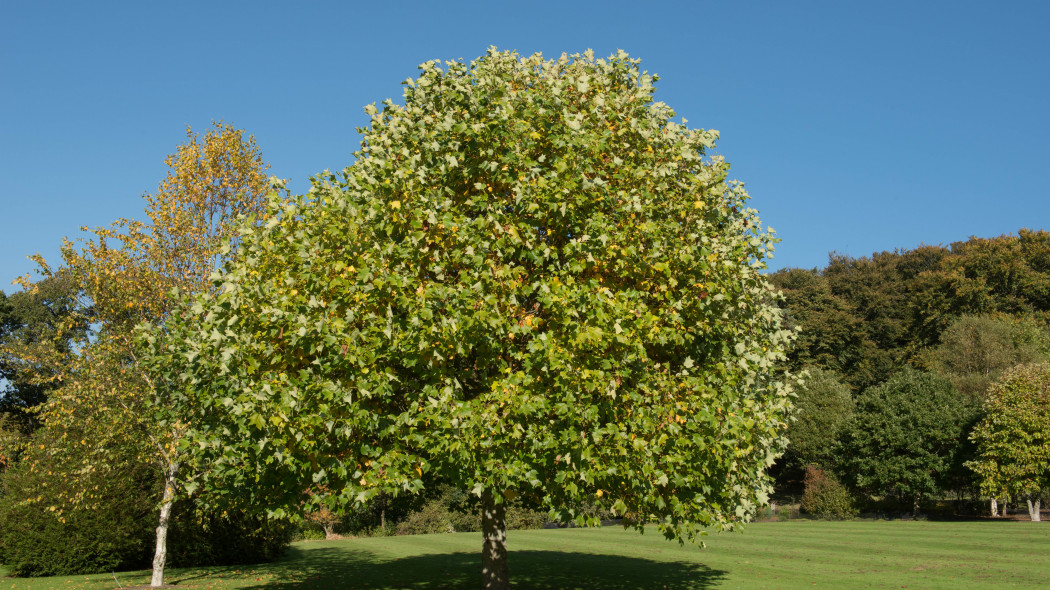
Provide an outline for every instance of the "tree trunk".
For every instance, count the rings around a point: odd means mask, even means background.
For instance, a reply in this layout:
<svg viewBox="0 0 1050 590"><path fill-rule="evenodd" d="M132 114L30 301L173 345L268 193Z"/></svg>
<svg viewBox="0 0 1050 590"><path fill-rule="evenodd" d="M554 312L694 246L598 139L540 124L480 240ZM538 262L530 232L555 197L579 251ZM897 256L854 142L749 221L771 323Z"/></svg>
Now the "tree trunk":
<svg viewBox="0 0 1050 590"><path fill-rule="evenodd" d="M916 495L913 501L913 519L918 519L920 512L920 496Z"/></svg>
<svg viewBox="0 0 1050 590"><path fill-rule="evenodd" d="M164 570L166 558L166 543L169 521L174 499L175 484L179 466L176 462L169 465L165 480L165 485L160 512L159 524L156 530L156 545L151 582L151 587L159 587L164 585Z"/></svg>
<svg viewBox="0 0 1050 590"><path fill-rule="evenodd" d="M483 541L482 564L482 587L486 590L506 590L510 589L506 541L505 504L496 502L491 492L487 490L482 493L482 523Z"/></svg>
<svg viewBox="0 0 1050 590"><path fill-rule="evenodd" d="M993 497L990 502L990 512L992 517L999 517L999 512L997 498Z"/></svg>
<svg viewBox="0 0 1050 590"><path fill-rule="evenodd" d="M1005 517L1008 516L1008 511L1009 499L1008 497L1004 497L1004 498L1001 515Z"/></svg>
<svg viewBox="0 0 1050 590"><path fill-rule="evenodd" d="M385 535L386 529L386 520L385 516L386 508L386 499L385 494L381 492L379 495L380 509L380 527Z"/></svg>
<svg viewBox="0 0 1050 590"><path fill-rule="evenodd" d="M1041 522L1040 509L1041 509L1040 505L1041 501L1040 498L1036 497L1033 504L1033 500L1030 495L1027 499L1028 509L1030 516L1031 521L1036 522Z"/></svg>

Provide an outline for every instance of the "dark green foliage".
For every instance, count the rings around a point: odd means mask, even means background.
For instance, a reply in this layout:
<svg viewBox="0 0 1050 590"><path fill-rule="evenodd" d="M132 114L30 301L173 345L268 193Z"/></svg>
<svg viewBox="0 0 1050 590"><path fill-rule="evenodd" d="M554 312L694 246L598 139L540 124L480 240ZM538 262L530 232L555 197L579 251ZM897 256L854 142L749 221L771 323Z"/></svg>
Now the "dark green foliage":
<svg viewBox="0 0 1050 590"><path fill-rule="evenodd" d="M240 513L226 514L203 514L194 510L190 500L175 505L173 526L169 532L168 551L168 563L174 567L247 564L272 561L283 554L291 540L294 527L290 521L269 519L263 516Z"/></svg>
<svg viewBox="0 0 1050 590"><path fill-rule="evenodd" d="M149 567L153 554L157 504L160 500L159 477L153 466L139 462L131 452L114 451L114 463L102 469L76 474L78 447L60 448L54 445L46 426L32 437L27 460L6 471L0 483L0 561L16 576L44 576L103 572ZM174 509L173 525L169 535L169 560L177 566L255 563L276 559L290 542L291 528L288 524L240 514L209 516L195 515L190 501L185 501ZM80 506L73 510L65 500L71 497L81 497Z"/></svg>
<svg viewBox="0 0 1050 590"><path fill-rule="evenodd" d="M805 482L805 489L801 502L801 510L818 518L830 520L851 520L858 514L852 497L847 489L827 471L811 466L806 469Z"/></svg>
<svg viewBox="0 0 1050 590"><path fill-rule="evenodd" d="M112 471L83 474L75 479L65 477L67 458L58 453L52 454L47 442L37 436L30 450L35 461L20 463L3 474L0 514L0 561L17 576L39 576L110 571L146 565L151 557L150 539L155 520L155 475L152 470L128 463ZM64 506L60 498L74 484L96 497L82 509L73 511Z"/></svg>
<svg viewBox="0 0 1050 590"><path fill-rule="evenodd" d="M963 403L951 382L943 377L904 368L883 385L866 390L857 400L857 410L844 438L840 473L857 489L871 496L887 496L895 501L900 508L917 513L924 499L943 490L948 483L963 470L960 443L977 410L974 406Z"/></svg>
<svg viewBox="0 0 1050 590"><path fill-rule="evenodd" d="M832 254L825 269L784 269L770 276L772 282L784 292L789 323L802 328L798 343L789 356L794 368L810 365L839 371L856 392L882 382L903 365L911 363L928 364L929 354L922 351L938 346L947 328L961 316L994 314L1026 317L1044 326L1050 316L1050 232L1021 230L1017 234L990 238L973 238L947 246L923 246L907 251L883 252L860 258Z"/></svg>
<svg viewBox="0 0 1050 590"><path fill-rule="evenodd" d="M75 285L65 273L57 273L34 284L33 292L17 292L7 296L0 290L0 414L7 414L22 433L26 435L38 426L34 415L26 411L43 403L55 386L56 364L71 352L71 343L86 333L89 314L75 319L72 312L78 304ZM26 359L32 359L28 365Z"/></svg>
<svg viewBox="0 0 1050 590"><path fill-rule="evenodd" d="M812 368L802 384L796 388L797 397L792 413L793 419L788 430L788 447L783 460L793 467L801 469L809 465L832 467L836 457L836 449L842 429L852 418L855 406L850 390L841 381L841 376L834 371Z"/></svg>

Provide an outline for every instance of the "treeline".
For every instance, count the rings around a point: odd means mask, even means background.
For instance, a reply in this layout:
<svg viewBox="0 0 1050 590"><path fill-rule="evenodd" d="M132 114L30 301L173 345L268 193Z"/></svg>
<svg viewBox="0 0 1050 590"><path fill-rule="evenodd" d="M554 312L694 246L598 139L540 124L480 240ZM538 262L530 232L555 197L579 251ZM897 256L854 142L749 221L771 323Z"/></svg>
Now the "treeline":
<svg viewBox="0 0 1050 590"><path fill-rule="evenodd" d="M801 330L789 360L792 369L810 374L798 392L788 451L775 467L780 491L802 493L811 511L846 515L860 509L888 512L919 512L925 510L977 511L979 502L1021 495L1036 504L1047 493L1048 467L1032 466L1026 477L1037 482L1024 489L978 475L982 464L1003 463L977 444L988 424L988 406L1000 402L1019 367L1050 360L1050 232L1021 229L1016 235L971 239L946 246L927 246L857 258L832 253L824 269L782 269L770 278L784 294L783 304L790 322ZM1046 417L1045 387L1040 391L1037 376L1031 376L1032 410ZM1050 442L1034 423L1030 447L1045 455Z"/></svg>

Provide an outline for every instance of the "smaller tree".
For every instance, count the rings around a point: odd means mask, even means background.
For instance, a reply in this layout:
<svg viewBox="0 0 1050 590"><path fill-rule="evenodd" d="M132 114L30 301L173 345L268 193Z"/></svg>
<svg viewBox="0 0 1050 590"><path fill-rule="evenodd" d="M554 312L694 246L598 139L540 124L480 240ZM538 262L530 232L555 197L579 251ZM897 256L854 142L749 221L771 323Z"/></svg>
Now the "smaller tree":
<svg viewBox="0 0 1050 590"><path fill-rule="evenodd" d="M801 509L821 519L836 520L850 520L856 516L857 512L852 498L847 489L831 474L824 470L810 465L806 470L804 481L805 485L805 491L801 500Z"/></svg>
<svg viewBox="0 0 1050 590"><path fill-rule="evenodd" d="M1050 367L1046 364L1020 365L1006 372L1000 381L993 386L985 403L985 417L972 432L971 438L977 446L978 458L967 464L980 476L982 490L996 497L1011 496L1027 499L1031 520L1040 521L1040 501L1050 490Z"/></svg>
<svg viewBox="0 0 1050 590"><path fill-rule="evenodd" d="M80 301L77 286L70 274L60 270L18 292L6 296L0 290L0 415L6 415L8 427L14 427L24 436L39 427L39 419L33 409L43 404L58 385L61 369L69 365L75 342L82 340L91 321L92 310Z"/></svg>
<svg viewBox="0 0 1050 590"><path fill-rule="evenodd" d="M945 378L907 368L882 385L868 389L857 399L857 411L844 439L842 472L855 486L871 495L888 496L911 508L914 515L918 514L923 500L941 490L956 470L961 440L968 418L974 413L971 408L959 402L958 395L951 382Z"/></svg>
<svg viewBox="0 0 1050 590"><path fill-rule="evenodd" d="M20 364L32 368L36 382L46 378L63 383L49 395L48 404L39 412L47 426L64 433L83 426L85 437L59 441L63 444L80 444L83 439L97 452L78 455L83 465L63 476L69 478L114 463L110 450L133 451L140 461L155 463L163 479L163 497L159 510L152 586L163 586L169 520L186 467L178 443L188 425L165 401L165 391L158 389L138 361L133 346L134 327L142 322L164 324L178 300L171 294L177 290L185 294L205 292L214 287L210 276L233 255L239 229L248 228L259 218L267 201L268 183L255 138L227 124L217 123L202 137L187 128L187 141L165 160L170 170L155 193L144 195L146 221L120 219L107 227L83 228L91 237L81 242L65 240L62 248L63 268L53 274L40 256L35 257L47 279L37 284L21 282L27 293L41 293L40 286L61 275L73 281L73 292L81 296L70 316L93 330L82 332L65 356L53 346L37 350L24 347L13 354ZM66 499L79 509L91 508L76 494Z"/></svg>

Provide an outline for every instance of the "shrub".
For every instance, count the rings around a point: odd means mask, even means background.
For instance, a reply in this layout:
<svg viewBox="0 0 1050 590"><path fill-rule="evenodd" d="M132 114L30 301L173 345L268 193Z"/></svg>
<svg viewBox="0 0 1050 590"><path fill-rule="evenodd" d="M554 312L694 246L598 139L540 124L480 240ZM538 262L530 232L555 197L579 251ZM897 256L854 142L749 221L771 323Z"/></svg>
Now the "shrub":
<svg viewBox="0 0 1050 590"><path fill-rule="evenodd" d="M295 528L291 521L272 519L262 516L235 512L219 514L208 514L195 510L191 500L185 500L174 507L180 512L175 513L168 539L169 565L176 567L247 564L272 561L283 554L292 538Z"/></svg>
<svg viewBox="0 0 1050 590"><path fill-rule="evenodd" d="M506 529L512 530L541 529L550 520L546 511L530 509L519 505L512 504L507 507L506 514Z"/></svg>
<svg viewBox="0 0 1050 590"><path fill-rule="evenodd" d="M420 509L411 513L401 522L397 526L397 534L428 534L456 532L448 506L439 498L428 502Z"/></svg>
<svg viewBox="0 0 1050 590"><path fill-rule="evenodd" d="M132 454L113 450L113 467L78 473L69 465L79 465L74 449L53 449L46 429L39 431L24 460L4 472L0 494L0 560L15 576L42 576L99 573L116 570L148 567L153 557L160 496L159 477L154 467L137 461ZM210 515L195 512L191 500L184 500L175 506L168 539L168 563L177 567L253 563L277 558L291 539L292 525L238 513ZM79 496L84 499L79 507L72 507L66 499Z"/></svg>
<svg viewBox="0 0 1050 590"><path fill-rule="evenodd" d="M33 445L34 463L22 462L4 473L0 504L0 559L15 576L42 576L95 573L141 566L150 562L153 546L151 542L156 515L153 470L131 466L119 473L97 471L66 478L61 454L50 454L46 445ZM62 501L74 490L76 486L97 498L88 509L73 510Z"/></svg>
<svg viewBox="0 0 1050 590"><path fill-rule="evenodd" d="M429 534L451 532L473 532L481 530L481 520L480 509L476 500L465 493L446 485L438 488L440 494L417 510L409 513L396 527L397 534ZM524 529L540 529L548 522L547 512L529 508L517 500L508 504L505 516L507 530Z"/></svg>
<svg viewBox="0 0 1050 590"><path fill-rule="evenodd" d="M855 517L857 513L853 500L847 489L832 476L823 470L809 465L806 471L804 482L805 488L800 507L802 511L822 519L835 520L849 520Z"/></svg>
<svg viewBox="0 0 1050 590"><path fill-rule="evenodd" d="M326 533L317 525L307 520L301 520L296 523L292 531L292 541L313 540L322 540L326 539Z"/></svg>

